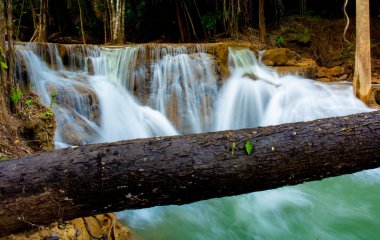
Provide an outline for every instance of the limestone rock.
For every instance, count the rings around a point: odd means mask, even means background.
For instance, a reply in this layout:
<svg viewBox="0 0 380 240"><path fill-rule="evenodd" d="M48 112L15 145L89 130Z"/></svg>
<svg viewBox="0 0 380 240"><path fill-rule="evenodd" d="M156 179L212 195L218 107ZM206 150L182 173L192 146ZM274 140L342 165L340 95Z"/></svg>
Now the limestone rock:
<svg viewBox="0 0 380 240"><path fill-rule="evenodd" d="M131 238L131 233L129 229L116 220L115 214L102 214L90 217L80 218L60 223L54 223L47 227L43 227L41 226L39 230L32 230L29 232L9 235L3 238L5 240L32 240L51 239L74 240L92 240L94 236L100 239L120 239L127 240Z"/></svg>
<svg viewBox="0 0 380 240"><path fill-rule="evenodd" d="M347 79L348 78L345 68L340 66L336 66L331 68L322 67L318 67L317 70L316 75L316 79L321 81L326 82L342 81Z"/></svg>
<svg viewBox="0 0 380 240"><path fill-rule="evenodd" d="M314 79L315 77L315 68L313 67L291 66L281 66L272 68L281 76L290 74L305 77L303 78Z"/></svg>
<svg viewBox="0 0 380 240"><path fill-rule="evenodd" d="M298 61L302 58L301 57L293 51L290 50L286 48L278 48L274 49L270 49L265 51L263 55L262 61L265 65L270 66L291 66L295 65L297 61Z"/></svg>
<svg viewBox="0 0 380 240"><path fill-rule="evenodd" d="M287 66L308 67L316 67L317 65L315 61L311 59L303 58L300 55L293 51L289 49L285 48L274 48L276 49L271 49L267 50L263 53L262 60L263 63L268 66Z"/></svg>
<svg viewBox="0 0 380 240"><path fill-rule="evenodd" d="M63 141L71 145L77 146L91 143L92 140L98 136L94 126L92 126L87 122L82 119L78 116L75 115L75 113L72 113L72 118L70 122L66 119L60 119L58 120L59 130L59 134Z"/></svg>

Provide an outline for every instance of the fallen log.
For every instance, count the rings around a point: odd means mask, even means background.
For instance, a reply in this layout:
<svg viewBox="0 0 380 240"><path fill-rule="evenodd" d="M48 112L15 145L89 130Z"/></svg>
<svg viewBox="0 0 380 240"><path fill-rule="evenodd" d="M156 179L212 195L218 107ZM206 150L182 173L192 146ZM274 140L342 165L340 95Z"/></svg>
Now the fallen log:
<svg viewBox="0 0 380 240"><path fill-rule="evenodd" d="M289 185L380 167L380 111L349 116L260 128L170 137L158 137L76 147L37 154L7 161L0 162L0 236L6 235L36 225L100 213L170 204L184 204L206 199L246 193ZM249 149L250 142L253 150Z"/></svg>

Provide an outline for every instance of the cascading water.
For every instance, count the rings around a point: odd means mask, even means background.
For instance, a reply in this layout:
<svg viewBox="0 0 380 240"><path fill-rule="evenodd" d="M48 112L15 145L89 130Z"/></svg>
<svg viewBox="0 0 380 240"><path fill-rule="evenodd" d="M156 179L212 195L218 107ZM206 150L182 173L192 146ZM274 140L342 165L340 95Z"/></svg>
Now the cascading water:
<svg viewBox="0 0 380 240"><path fill-rule="evenodd" d="M232 69L233 75L225 84L221 90L216 111L216 121L215 130L223 130L244 128L273 125L299 121L307 121L315 119L347 115L359 112L366 111L366 106L355 98L352 88L346 83L332 84L327 84L305 79L295 76L287 75L280 77L276 72L271 70L257 61L255 55L250 51L246 49L238 49L236 50L230 49L230 65Z"/></svg>
<svg viewBox="0 0 380 240"><path fill-rule="evenodd" d="M206 131L211 129L213 104L217 94L217 87L215 73L215 66L213 66L212 56L205 54L202 49L188 49L184 47L167 47L163 48L153 48L151 52L151 62L152 84L149 105L156 109L172 120L179 129L183 132L198 133Z"/></svg>
<svg viewBox="0 0 380 240"><path fill-rule="evenodd" d="M177 134L176 130L162 114L146 106L140 106L133 96L129 93L124 84L125 76L114 75L113 64L115 60L109 49L100 49L96 47L85 50L79 47L65 46L68 56L67 66L56 67L54 62L64 62L59 54L57 45L48 44L49 55L39 49L44 47L33 44L29 44L24 48L19 48L17 52L21 63L25 64L30 80L35 86L35 88L45 105L53 107L57 121L57 128L55 140L57 147L65 147L71 145L77 145L100 142L105 142L136 138L158 136L173 135ZM137 50L131 47L120 51L124 52L133 52ZM52 95L56 95L56 103L52 104ZM42 60L49 59L50 66ZM87 64L91 61L91 67Z"/></svg>
<svg viewBox="0 0 380 240"><path fill-rule="evenodd" d="M218 93L212 57L204 53L202 49L187 49L183 47L155 47L150 49L150 64L143 58L146 54L144 47L128 47L120 49L92 48L85 49L77 46L63 46L63 50L52 44L46 48L32 44L18 50L19 59L26 67L28 74L44 104L51 105L51 94L57 92L57 104L53 104L58 124L56 138L57 148L71 144L82 144L152 136L172 135L178 133L167 118L182 132L198 132L210 130L234 129L308 120L325 117L371 111L353 96L351 86L347 83L324 84L294 76L280 76L258 62L252 52L244 49L230 51L230 63L231 77L223 85ZM134 230L136 239L348 239L376 239L380 234L378 226L379 204L380 170L372 170L355 174L280 189L200 202L179 207L173 206L121 212L117 216ZM150 86L148 92L143 86L141 93L136 91L142 82ZM59 56L60 52L66 52L66 57ZM131 93L139 96L137 100Z"/></svg>

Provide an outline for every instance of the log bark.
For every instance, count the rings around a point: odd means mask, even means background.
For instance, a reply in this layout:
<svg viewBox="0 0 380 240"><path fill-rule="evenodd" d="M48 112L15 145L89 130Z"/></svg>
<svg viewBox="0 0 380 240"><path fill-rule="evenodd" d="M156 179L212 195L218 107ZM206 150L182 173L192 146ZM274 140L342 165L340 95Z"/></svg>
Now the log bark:
<svg viewBox="0 0 380 240"><path fill-rule="evenodd" d="M100 213L172 204L184 204L206 199L228 196L275 188L373 168L380 167L380 111L349 116L260 128L180 136L151 138L84 146L41 153L12 160L0 162L0 236L30 227L30 223L40 225L54 221L68 219ZM246 154L245 147L247 139L251 142L254 149L251 155Z"/></svg>

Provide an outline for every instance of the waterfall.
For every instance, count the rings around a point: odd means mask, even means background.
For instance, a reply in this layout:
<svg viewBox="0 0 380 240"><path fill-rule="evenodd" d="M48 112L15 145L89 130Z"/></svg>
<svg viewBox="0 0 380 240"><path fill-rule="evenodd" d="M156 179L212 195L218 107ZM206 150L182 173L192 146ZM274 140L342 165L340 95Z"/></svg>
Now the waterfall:
<svg viewBox="0 0 380 240"><path fill-rule="evenodd" d="M152 76L151 80L152 84L149 100L149 105L161 112L175 123L175 124L182 132L191 133L200 133L211 129L213 104L217 94L217 85L215 69L215 65L213 65L213 57L203 52L202 48L196 49L188 49L184 47L168 47L164 48L153 48L151 51L151 72Z"/></svg>
<svg viewBox="0 0 380 240"><path fill-rule="evenodd" d="M114 75L113 63L115 63L115 56L110 50L96 47L85 48L77 46L66 46L50 44L47 45L49 51L44 51L44 45L29 44L24 48L17 48L18 64L25 64L29 78L44 104L53 108L57 122L57 127L55 139L56 147L66 147L70 145L78 145L101 142L115 141L135 138L172 135L178 134L172 125L161 113L146 106L141 106L128 90L124 80L132 75ZM135 51L134 47L121 50L121 55L130 56ZM65 49L65 60L59 54L59 47ZM52 103L52 95L56 95L56 103ZM59 67L54 63L60 63ZM124 59L120 56L119 60Z"/></svg>
<svg viewBox="0 0 380 240"><path fill-rule="evenodd" d="M29 44L17 49L18 63L26 68L28 78L46 106L52 105L57 122L56 147L147 137L230 129L254 127L372 111L355 97L350 83L322 83L290 75L281 76L261 63L252 52L246 49L229 49L229 59L230 77L219 84L218 67L212 55L207 54L203 47L165 46L130 46L121 48L85 47L77 45ZM380 171L376 169L359 173L296 186L226 198L217 199L181 206L171 206L120 212L118 217L132 228L138 239L344 239L377 239L380 234L378 219L380 212ZM52 96L56 93L56 103L52 103Z"/></svg>
<svg viewBox="0 0 380 240"><path fill-rule="evenodd" d="M347 115L365 111L369 111L365 104L355 98L352 88L348 83L328 84L290 75L280 76L274 71L258 62L254 54L249 49L230 49L230 67L233 74L223 87L220 93L216 109L216 119L215 130L221 130L247 128L262 126L275 125L283 123L302 121L308 121L323 118Z"/></svg>

